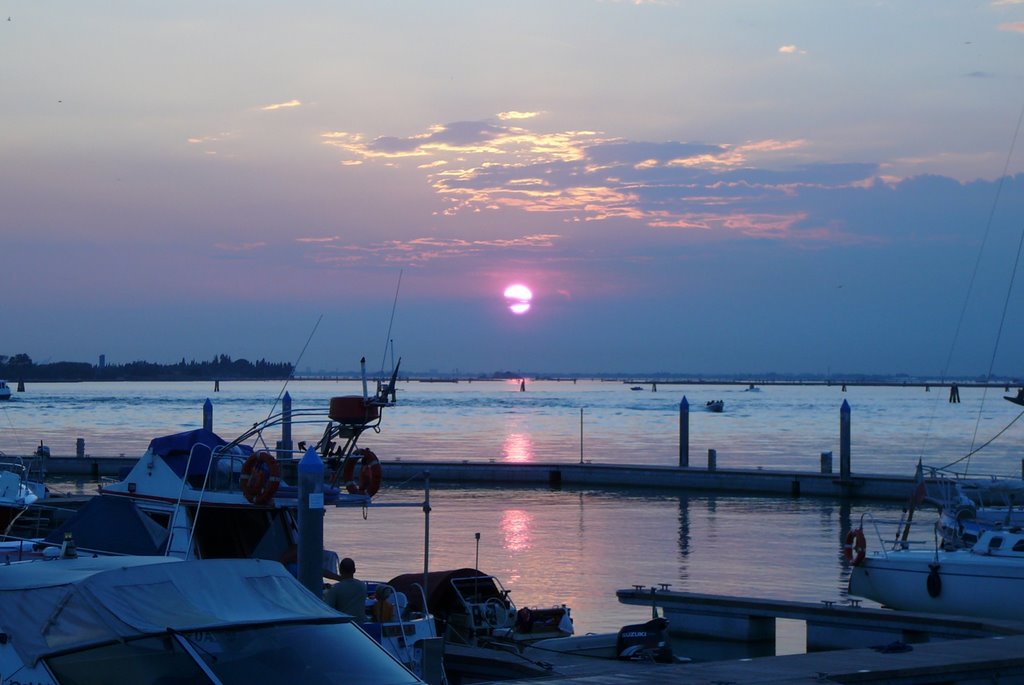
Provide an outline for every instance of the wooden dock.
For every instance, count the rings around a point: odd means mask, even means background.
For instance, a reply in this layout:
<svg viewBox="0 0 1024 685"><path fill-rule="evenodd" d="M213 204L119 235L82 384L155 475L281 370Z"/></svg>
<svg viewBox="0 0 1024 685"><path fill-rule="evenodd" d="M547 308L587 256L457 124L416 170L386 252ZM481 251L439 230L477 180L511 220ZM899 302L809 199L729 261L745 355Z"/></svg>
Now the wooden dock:
<svg viewBox="0 0 1024 685"><path fill-rule="evenodd" d="M536 685L543 683L566 685L662 685L673 683L692 685L819 685L833 683L856 685L921 685L925 684L958 685L1024 685L1024 636L1008 636L910 645L906 652L867 648L723 661L683 664L635 663L593 659L593 663L559 664L549 678L503 681L503 685Z"/></svg>
<svg viewBox="0 0 1024 685"><path fill-rule="evenodd" d="M914 644L936 641L1024 635L1024 621L1002 621L864 607L857 600L844 604L829 601L818 603L669 591L665 586L649 588L640 585L617 591L618 600L623 604L658 607L668 621L673 634L716 639L746 641L771 640L775 638L776 619L800 620L807 625L806 651L816 651L868 647L895 642Z"/></svg>
<svg viewBox="0 0 1024 685"><path fill-rule="evenodd" d="M534 487L647 488L774 496L804 496L899 501L906 501L914 486L913 477L855 473L846 479L831 473L760 469L714 469L691 467L554 462L514 463L487 461L403 461L383 461L385 485L419 479L428 472L432 483L472 483L497 486L517 485ZM41 466L49 477L80 478L97 480L103 477L116 477L136 462L137 458L113 457L72 457L53 456L45 458L24 457L35 473ZM285 478L294 464L285 461Z"/></svg>

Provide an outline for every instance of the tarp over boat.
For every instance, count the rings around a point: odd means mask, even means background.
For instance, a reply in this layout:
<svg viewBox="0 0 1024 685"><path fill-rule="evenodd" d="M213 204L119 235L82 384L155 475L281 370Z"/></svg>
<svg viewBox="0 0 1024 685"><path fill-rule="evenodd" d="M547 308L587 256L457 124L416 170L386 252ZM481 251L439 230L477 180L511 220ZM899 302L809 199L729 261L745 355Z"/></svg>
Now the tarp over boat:
<svg viewBox="0 0 1024 685"><path fill-rule="evenodd" d="M164 557L82 557L75 559L26 562L0 566L0 630L11 638L14 647L26 663L33 664L48 654L174 630L193 631L239 624L337 619L340 615L303 587L279 563L262 560L222 560L180 561Z"/></svg>
<svg viewBox="0 0 1024 685"><path fill-rule="evenodd" d="M76 514L45 537L46 541L58 545L64 541L66 533L70 533L77 547L85 551L137 555L164 555L169 535L168 531L143 512L130 499L100 495L90 499Z"/></svg>
<svg viewBox="0 0 1024 685"><path fill-rule="evenodd" d="M501 593L492 576L473 568L460 568L451 570L428 572L426 582L427 610L438 618L444 618L453 613L463 613L465 609L452 582L459 579L480 578L476 602L482 602L491 597L501 598ZM423 611L420 591L418 587L423 585L424 573L411 573L395 577L388 583L397 591L402 592L407 596L409 608L415 611Z"/></svg>
<svg viewBox="0 0 1024 685"><path fill-rule="evenodd" d="M156 438L149 443L148 452L160 457L165 461L175 474L182 478L189 476L201 476L207 473L213 451L225 446L229 443L211 431L204 429L198 429ZM240 457L248 457L253 451L252 447L245 445L236 445L230 453Z"/></svg>

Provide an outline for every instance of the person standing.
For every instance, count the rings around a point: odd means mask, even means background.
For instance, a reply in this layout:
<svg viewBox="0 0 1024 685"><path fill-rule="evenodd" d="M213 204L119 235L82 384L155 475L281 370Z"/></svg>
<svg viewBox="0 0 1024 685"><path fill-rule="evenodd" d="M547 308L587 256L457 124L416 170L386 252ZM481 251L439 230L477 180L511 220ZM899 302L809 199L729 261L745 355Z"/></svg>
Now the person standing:
<svg viewBox="0 0 1024 685"><path fill-rule="evenodd" d="M324 602L329 606L343 613L349 614L361 622L366 621L366 610L367 588L366 583L355 578L355 563L351 558L345 557L339 563L339 572L340 580L328 588L324 596Z"/></svg>

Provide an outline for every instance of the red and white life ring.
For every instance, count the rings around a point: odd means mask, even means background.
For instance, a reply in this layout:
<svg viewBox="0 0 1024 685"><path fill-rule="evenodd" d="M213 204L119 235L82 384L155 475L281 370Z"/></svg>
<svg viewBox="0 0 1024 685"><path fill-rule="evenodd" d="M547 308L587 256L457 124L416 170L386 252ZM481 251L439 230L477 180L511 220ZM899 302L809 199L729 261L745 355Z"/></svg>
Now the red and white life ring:
<svg viewBox="0 0 1024 685"><path fill-rule="evenodd" d="M382 478L382 468L376 455L369 449L362 448L352 452L345 460L342 473L342 478L348 493L366 495L371 497L379 491ZM359 467L358 478L355 470L358 461Z"/></svg>
<svg viewBox="0 0 1024 685"><path fill-rule="evenodd" d="M845 558L853 565L856 566L863 562L866 554L866 541L862 528L857 528L849 531L846 537L843 549Z"/></svg>
<svg viewBox="0 0 1024 685"><path fill-rule="evenodd" d="M264 504L270 501L280 486L281 476L281 466L272 453L265 451L260 451L252 454L242 466L240 477L240 487L247 500L255 504Z"/></svg>

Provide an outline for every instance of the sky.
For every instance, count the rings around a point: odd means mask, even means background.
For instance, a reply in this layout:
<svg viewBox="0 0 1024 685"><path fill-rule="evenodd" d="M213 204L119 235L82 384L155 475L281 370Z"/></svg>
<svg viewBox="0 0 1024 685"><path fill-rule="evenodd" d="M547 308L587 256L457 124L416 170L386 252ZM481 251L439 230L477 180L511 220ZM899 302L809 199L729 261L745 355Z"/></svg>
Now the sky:
<svg viewBox="0 0 1024 685"><path fill-rule="evenodd" d="M405 370L442 373L905 374L932 377L987 374L1024 376L1024 297L1015 270L1024 223L1024 0L693 0L345 1L103 2L0 0L0 262L2 273L0 356L26 353L37 363L208 360L216 356L295 363L300 372L356 369L362 356L373 372L400 356ZM509 285L527 286L530 299L504 297Z"/></svg>

